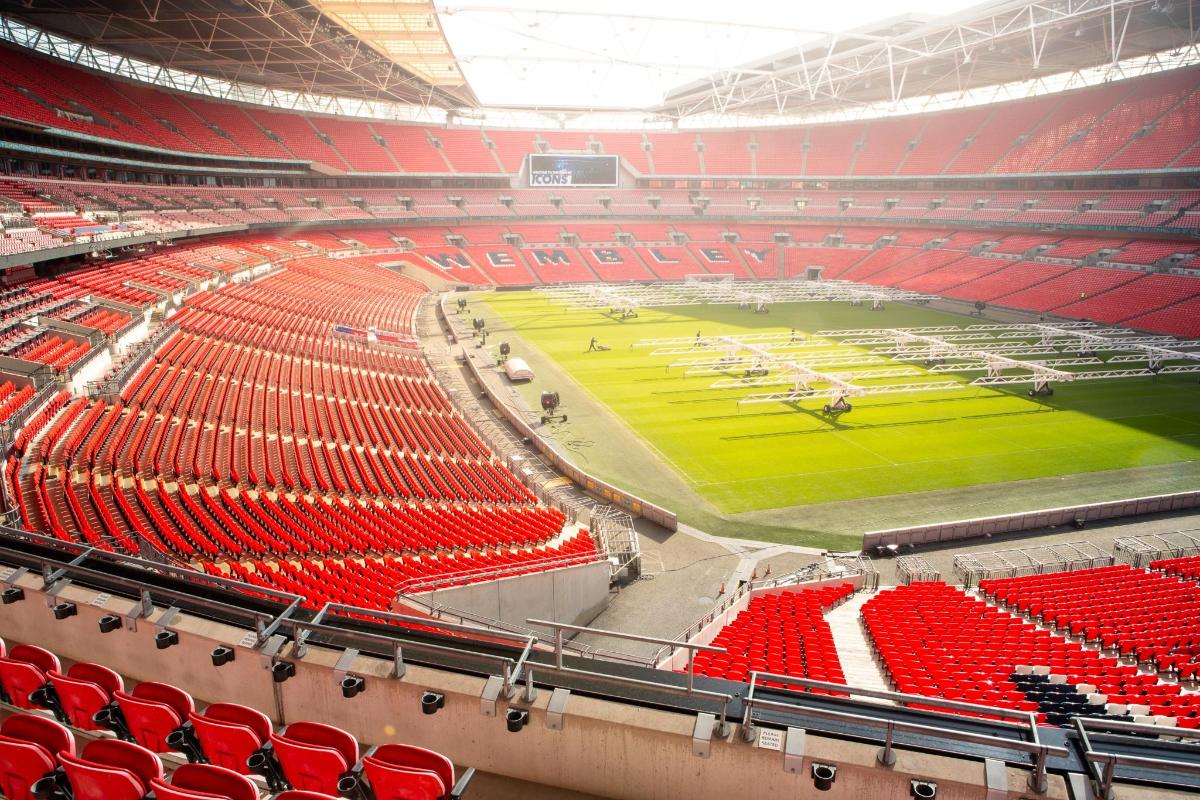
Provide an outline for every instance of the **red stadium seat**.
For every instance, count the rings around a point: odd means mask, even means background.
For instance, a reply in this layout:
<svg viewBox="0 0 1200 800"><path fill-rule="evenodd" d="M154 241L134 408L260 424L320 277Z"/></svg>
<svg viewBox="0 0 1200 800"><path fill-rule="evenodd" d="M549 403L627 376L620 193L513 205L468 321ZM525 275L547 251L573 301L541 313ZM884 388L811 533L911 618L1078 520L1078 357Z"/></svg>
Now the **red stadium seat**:
<svg viewBox="0 0 1200 800"><path fill-rule="evenodd" d="M119 710L128 734L139 744L155 752L166 752L172 749L167 740L171 733L180 727L194 708L193 702L188 695L175 687L165 684L153 682L146 682L136 686L131 694L121 691L113 692L115 703Z"/></svg>
<svg viewBox="0 0 1200 800"><path fill-rule="evenodd" d="M53 689L58 707L71 725L84 730L93 730L98 727L94 721L94 716L112 701L114 692L123 690L123 681L117 673L99 665L83 662L71 666L66 675L53 671L46 674Z"/></svg>
<svg viewBox="0 0 1200 800"><path fill-rule="evenodd" d="M60 763L75 800L140 800L145 797L153 781L162 778L163 772L162 764L154 753L135 744L109 739L98 739L86 746L81 757L76 757L64 752L59 754Z"/></svg>
<svg viewBox="0 0 1200 800"><path fill-rule="evenodd" d="M61 670L58 658L52 653L42 648L30 645L17 645L12 648L6 657L0 657L0 685L11 704L24 709L35 708L29 696L47 682L47 672Z"/></svg>
<svg viewBox="0 0 1200 800"><path fill-rule="evenodd" d="M186 764L177 768L171 776L169 783L160 779L150 781L157 800L258 800L259 795L257 788L249 778L225 768L212 765Z"/></svg>
<svg viewBox="0 0 1200 800"><path fill-rule="evenodd" d="M72 732L64 726L44 717L32 714L17 714L7 718L0 726L0 735L35 743L40 745L53 755L63 751L75 753L75 741Z"/></svg>
<svg viewBox="0 0 1200 800"><path fill-rule="evenodd" d="M0 795L10 800L33 800L32 788L39 781L53 773L57 765L56 759L42 745L0 734Z"/></svg>
<svg viewBox="0 0 1200 800"><path fill-rule="evenodd" d="M19 714L7 718L0 727L0 795L11 800L33 800L32 788L39 781L52 774L58 765L57 753L74 753L74 740L71 732L57 723L43 717L34 715Z"/></svg>
<svg viewBox="0 0 1200 800"><path fill-rule="evenodd" d="M243 774L250 774L247 762L251 755L270 740L272 729L271 721L262 713L250 708L234 704L216 703L208 706L203 714L193 713L187 715L201 750L210 763L231 769Z"/></svg>
<svg viewBox="0 0 1200 800"><path fill-rule="evenodd" d="M386 744L373 749L363 760L363 773L374 794L375 800L438 800L448 797L455 784L453 765L445 756L423 748L400 744Z"/></svg>
<svg viewBox="0 0 1200 800"><path fill-rule="evenodd" d="M333 726L310 722L296 722L289 724L282 734L271 735L273 751L283 777L294 788L336 794L338 781L358 762L358 743L352 736Z"/></svg>

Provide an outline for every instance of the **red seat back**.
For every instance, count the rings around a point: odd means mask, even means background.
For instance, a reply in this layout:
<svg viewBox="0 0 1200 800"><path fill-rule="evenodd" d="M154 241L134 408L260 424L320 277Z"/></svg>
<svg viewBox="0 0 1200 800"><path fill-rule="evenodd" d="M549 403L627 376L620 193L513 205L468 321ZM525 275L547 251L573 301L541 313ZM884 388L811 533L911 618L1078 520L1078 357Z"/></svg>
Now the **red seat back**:
<svg viewBox="0 0 1200 800"><path fill-rule="evenodd" d="M259 738L256 732L246 725L222 722L204 715L193 713L188 716L202 751L207 759L213 764L234 770L243 775L252 774L247 765L248 758L262 746L265 740Z"/></svg>
<svg viewBox="0 0 1200 800"><path fill-rule="evenodd" d="M66 675L74 680L85 681L98 685L110 695L116 691L124 689L123 679L118 673L106 667L97 664L85 662L79 662L69 668Z"/></svg>
<svg viewBox="0 0 1200 800"><path fill-rule="evenodd" d="M156 755L147 749L136 744L114 739L97 739L87 744L83 749L82 758L88 762L130 772L146 787L152 779L163 777L163 765Z"/></svg>
<svg viewBox="0 0 1200 800"><path fill-rule="evenodd" d="M0 658L0 684L14 706L24 709L30 709L35 707L29 700L29 695L46 683L46 675L40 668L28 662L7 658Z"/></svg>
<svg viewBox="0 0 1200 800"><path fill-rule="evenodd" d="M230 703L213 703L205 708L203 715L208 719L231 724L243 725L252 729L261 742L266 742L273 731L273 726L269 718L258 710L241 705Z"/></svg>
<svg viewBox="0 0 1200 800"><path fill-rule="evenodd" d="M39 744L10 737L0 734L0 795L10 800L34 800L30 790L34 783L53 771L57 765L51 753Z"/></svg>
<svg viewBox="0 0 1200 800"><path fill-rule="evenodd" d="M431 771L440 778L444 786L444 794L448 794L455 784L455 776L453 764L447 757L437 752L416 746L401 744L385 744L378 747L370 754L373 759L391 766Z"/></svg>
<svg viewBox="0 0 1200 800"><path fill-rule="evenodd" d="M133 688L131 695L141 700L168 705L173 709L181 720L194 710L194 703L190 695L173 685L155 682L143 682Z"/></svg>
<svg viewBox="0 0 1200 800"><path fill-rule="evenodd" d="M351 766L337 749L300 743L274 733L271 738L275 754L286 781L295 788L305 790L336 794L338 779Z"/></svg>
<svg viewBox="0 0 1200 800"><path fill-rule="evenodd" d="M282 734L292 741L319 747L333 748L339 752L348 765L352 766L357 763L359 756L358 744L356 739L348 733L334 726L314 722L298 721L288 725Z"/></svg>
<svg viewBox="0 0 1200 800"><path fill-rule="evenodd" d="M166 742L167 736L182 724L183 719L173 707L165 703L141 699L122 691L116 691L113 696L121 710L131 734L137 743L156 752L166 752L171 749Z"/></svg>
<svg viewBox="0 0 1200 800"><path fill-rule="evenodd" d="M75 754L75 741L71 731L53 720L42 716L30 714L16 714L6 719L0 726L0 735L35 743L40 745L53 756L63 751Z"/></svg>
<svg viewBox="0 0 1200 800"><path fill-rule="evenodd" d="M447 795L449 790L438 775L432 771L388 764L387 762L369 756L363 759L364 775L371 788L374 800L439 800Z"/></svg>
<svg viewBox="0 0 1200 800"><path fill-rule="evenodd" d="M96 683L72 678L57 672L48 672L46 676L54 688L62 707L71 725L84 730L94 730L99 727L93 722L93 716L110 702L111 696L108 691Z"/></svg>
<svg viewBox="0 0 1200 800"><path fill-rule="evenodd" d="M61 671L61 665L57 656L46 649L32 645L21 644L13 647L7 656L13 660L26 662L35 666L44 673L51 671Z"/></svg>
<svg viewBox="0 0 1200 800"><path fill-rule="evenodd" d="M143 800L147 787L132 773L126 770L93 763L65 753L61 753L58 758L73 793L74 800Z"/></svg>
<svg viewBox="0 0 1200 800"><path fill-rule="evenodd" d="M220 795L204 792L192 791L176 787L171 784L159 779L154 779L150 787L154 794L156 800L229 800Z"/></svg>
<svg viewBox="0 0 1200 800"><path fill-rule="evenodd" d="M186 764L177 768L171 777L171 786L176 789L194 793L210 794L230 800L259 800L258 790L250 779L231 770L212 765ZM159 800L165 800L163 795L157 795Z"/></svg>
<svg viewBox="0 0 1200 800"><path fill-rule="evenodd" d="M276 796L275 800L338 800L338 798L322 793L299 790L287 790Z"/></svg>

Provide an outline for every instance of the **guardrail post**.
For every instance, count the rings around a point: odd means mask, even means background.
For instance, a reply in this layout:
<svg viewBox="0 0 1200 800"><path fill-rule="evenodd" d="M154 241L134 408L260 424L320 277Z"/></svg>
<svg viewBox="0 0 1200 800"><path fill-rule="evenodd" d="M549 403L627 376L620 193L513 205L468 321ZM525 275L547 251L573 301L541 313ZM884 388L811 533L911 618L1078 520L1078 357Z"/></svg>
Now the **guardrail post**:
<svg viewBox="0 0 1200 800"><path fill-rule="evenodd" d="M897 758L893 750L894 730L894 723L889 720L886 727L885 741L884 745L879 751L877 755L878 762L882 765L890 767L895 765Z"/></svg>
<svg viewBox="0 0 1200 800"><path fill-rule="evenodd" d="M1111 796L1111 791L1112 785L1115 779L1116 759L1112 755L1108 755L1105 762L1097 794L1100 800L1108 800Z"/></svg>
<svg viewBox="0 0 1200 800"><path fill-rule="evenodd" d="M1032 790L1040 794L1045 792L1047 787L1047 760L1048 756L1045 746L1034 755L1034 770L1029 779L1029 785Z"/></svg>

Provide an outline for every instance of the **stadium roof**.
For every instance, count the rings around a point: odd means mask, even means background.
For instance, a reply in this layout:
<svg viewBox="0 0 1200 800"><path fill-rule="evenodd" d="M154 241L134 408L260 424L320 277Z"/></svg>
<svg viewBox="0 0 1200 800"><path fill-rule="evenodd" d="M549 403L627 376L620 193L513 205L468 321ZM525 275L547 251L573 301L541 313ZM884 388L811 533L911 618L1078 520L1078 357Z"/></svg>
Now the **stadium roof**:
<svg viewBox="0 0 1200 800"><path fill-rule="evenodd" d="M595 7L572 1L457 0L38 0L4 8L11 19L125 56L172 68L170 86L272 103L287 92L290 107L340 111L365 100L373 115L436 119L446 113L493 122L514 111L556 116L565 126L595 111L639 111L650 122L767 118L793 120L863 110L873 115L911 110L915 98L950 97L960 104L969 92L1100 69L1104 80L1122 76L1129 59L1165 59L1158 69L1200 59L1196 45L1200 0L999 0L976 5L969 0L905 0L903 15L887 0L861 0L853 4L818 4L779 0L740 0L735 8L684 0L610 0ZM100 69L110 61L25 43ZM178 79L188 73L233 84L212 90ZM147 71L121 67L127 75L146 80ZM379 102L398 104L381 114Z"/></svg>
<svg viewBox="0 0 1200 800"><path fill-rule="evenodd" d="M38 0L21 4L6 4L5 13L22 22L133 58L226 81L258 84L271 89L445 107L476 106L477 101L463 78L441 30L432 0L353 0L316 3L303 0ZM388 20L370 21L359 10L386 7Z"/></svg>

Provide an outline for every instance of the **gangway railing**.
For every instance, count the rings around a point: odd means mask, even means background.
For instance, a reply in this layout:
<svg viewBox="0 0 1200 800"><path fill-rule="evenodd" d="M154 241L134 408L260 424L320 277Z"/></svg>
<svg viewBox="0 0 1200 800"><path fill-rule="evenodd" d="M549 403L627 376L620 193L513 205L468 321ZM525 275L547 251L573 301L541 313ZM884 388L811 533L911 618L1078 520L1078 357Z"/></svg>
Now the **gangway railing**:
<svg viewBox="0 0 1200 800"><path fill-rule="evenodd" d="M767 710L782 711L791 709L792 705L754 695L762 682L767 681L805 689L890 701L897 704L912 704L944 711L999 717L994 723L1009 728L1021 738L1010 738L960 731L955 733L957 740L1024 753L1031 757L1033 770L1029 782L1030 788L1039 793L1045 792L1047 785L1047 761L1053 757L1066 757L1068 753L1065 747L1052 746L1042 742L1036 717L1033 713L887 691L854 687L833 683L762 672L751 672L749 690L743 702L742 735L746 741L753 741L758 711ZM806 708L805 711L831 721L852 721L856 724L866 724L884 732L884 744L877 756L879 763L887 767L895 764L895 737L897 733L924 736L935 736L944 731L938 726L892 719L865 719L857 713L821 708Z"/></svg>

